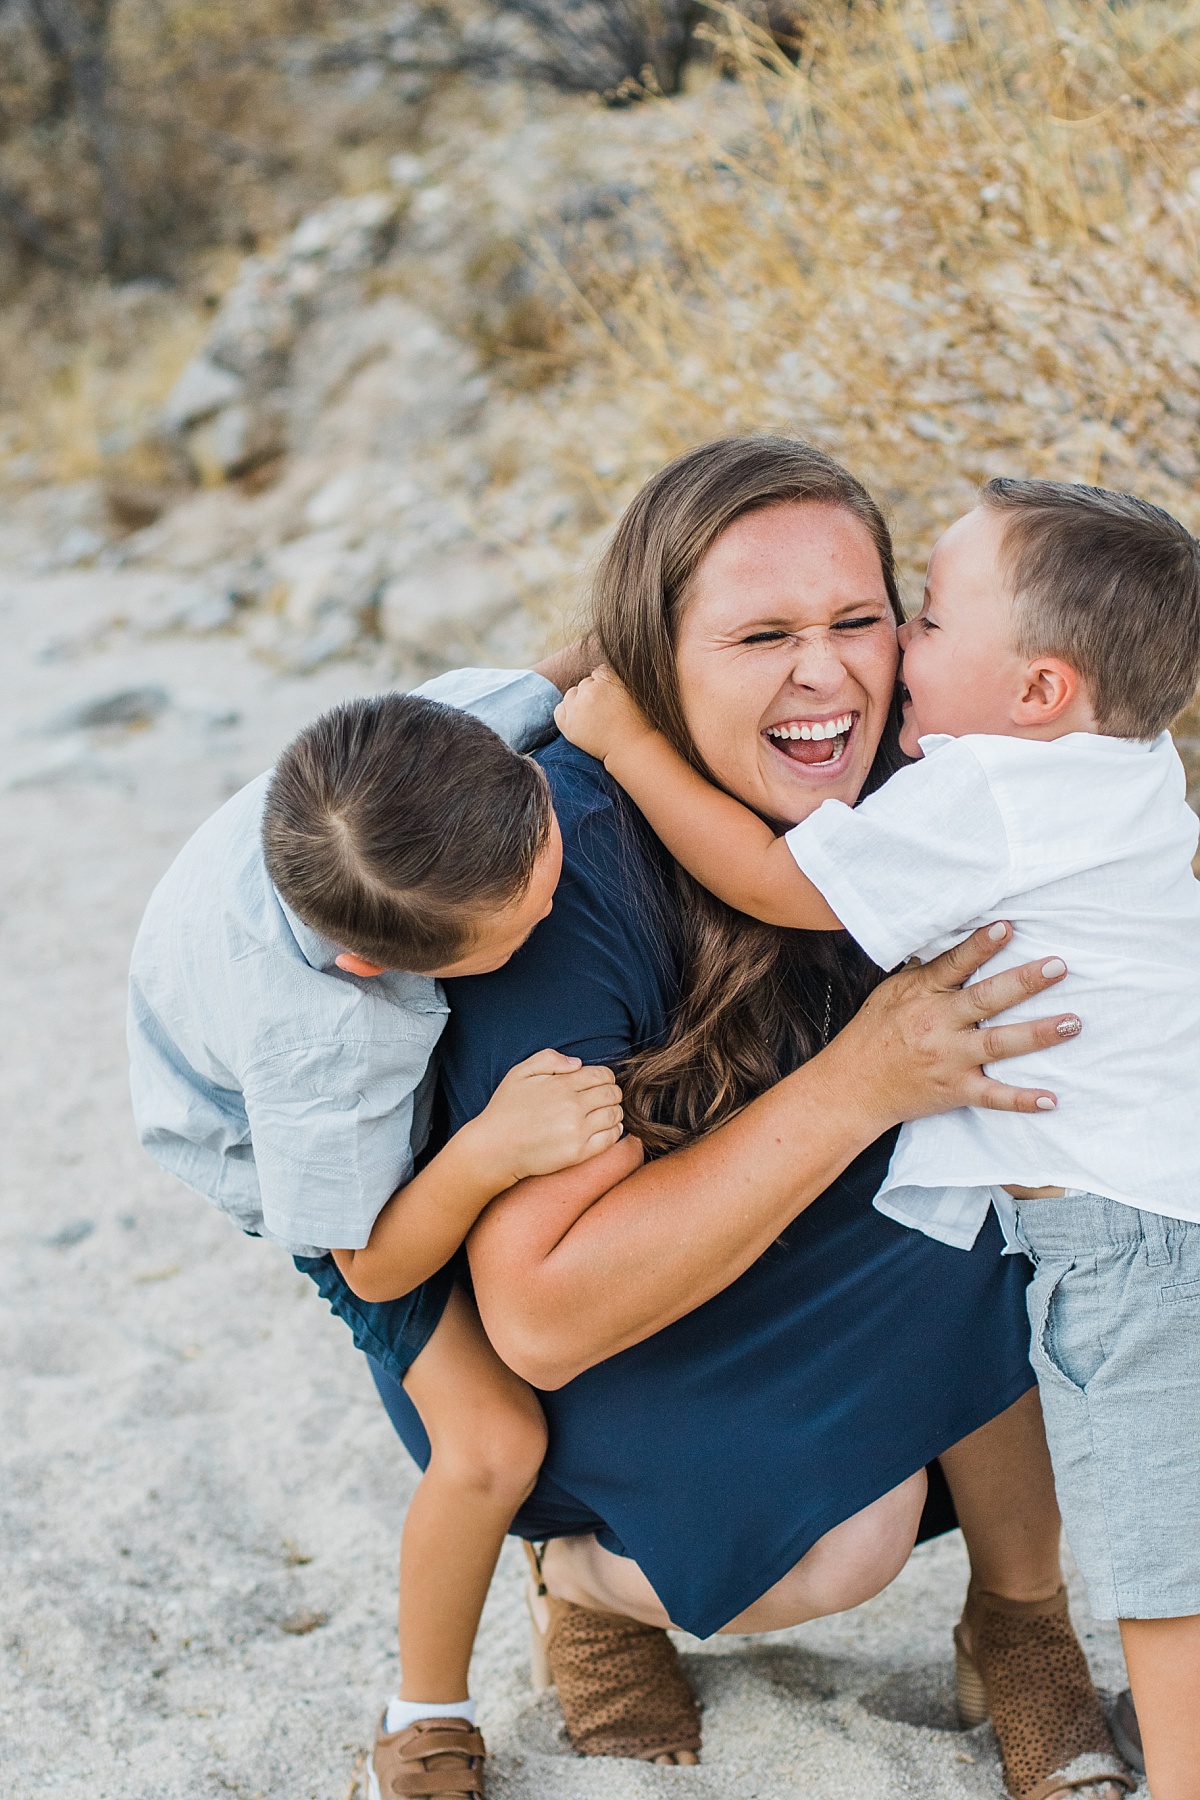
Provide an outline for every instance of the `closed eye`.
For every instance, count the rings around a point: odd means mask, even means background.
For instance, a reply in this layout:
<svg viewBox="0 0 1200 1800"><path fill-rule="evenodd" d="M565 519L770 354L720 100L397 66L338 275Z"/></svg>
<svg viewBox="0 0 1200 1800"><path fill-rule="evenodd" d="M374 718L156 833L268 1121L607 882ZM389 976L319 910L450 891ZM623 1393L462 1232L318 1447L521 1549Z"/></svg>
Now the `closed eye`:
<svg viewBox="0 0 1200 1800"><path fill-rule="evenodd" d="M832 629L836 631L859 631L879 624L884 615L879 613L872 615L866 615L839 620L833 624Z"/></svg>
<svg viewBox="0 0 1200 1800"><path fill-rule="evenodd" d="M885 615L878 613L836 620L831 624L830 629L837 632L860 631L878 625ZM741 640L742 644L749 646L776 643L783 641L796 634L789 633L780 629L771 629L749 634Z"/></svg>

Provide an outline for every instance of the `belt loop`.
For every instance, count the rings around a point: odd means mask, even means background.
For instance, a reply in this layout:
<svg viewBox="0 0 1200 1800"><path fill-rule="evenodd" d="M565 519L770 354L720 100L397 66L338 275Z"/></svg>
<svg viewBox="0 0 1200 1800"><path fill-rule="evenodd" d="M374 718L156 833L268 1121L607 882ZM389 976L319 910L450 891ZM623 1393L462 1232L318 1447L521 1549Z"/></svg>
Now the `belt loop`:
<svg viewBox="0 0 1200 1800"><path fill-rule="evenodd" d="M1171 1256L1167 1238L1167 1221L1162 1215L1142 1210L1140 1214L1142 1225L1142 1232L1147 1254L1147 1265L1151 1268L1170 1264Z"/></svg>

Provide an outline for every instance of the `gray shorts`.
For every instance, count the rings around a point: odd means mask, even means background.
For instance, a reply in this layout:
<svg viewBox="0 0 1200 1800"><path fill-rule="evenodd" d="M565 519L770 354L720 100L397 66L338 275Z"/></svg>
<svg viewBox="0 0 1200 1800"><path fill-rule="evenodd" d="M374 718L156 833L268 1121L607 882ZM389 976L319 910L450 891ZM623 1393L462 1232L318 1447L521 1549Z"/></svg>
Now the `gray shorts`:
<svg viewBox="0 0 1200 1800"><path fill-rule="evenodd" d="M1027 1301L1032 1332L1031 1359L1037 1375L1060 1507L1072 1552L1086 1583L1090 1607L1096 1618L1165 1618L1200 1614L1200 1224L1162 1217L1092 1194L1017 1203L1018 1239L1036 1266Z"/></svg>

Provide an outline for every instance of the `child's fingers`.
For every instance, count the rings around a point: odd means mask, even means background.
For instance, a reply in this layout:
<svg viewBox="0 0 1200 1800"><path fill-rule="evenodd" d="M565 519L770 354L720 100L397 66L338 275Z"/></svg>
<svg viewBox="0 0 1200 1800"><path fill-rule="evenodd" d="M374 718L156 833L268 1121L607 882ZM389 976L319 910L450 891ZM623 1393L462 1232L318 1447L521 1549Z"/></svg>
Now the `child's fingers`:
<svg viewBox="0 0 1200 1800"><path fill-rule="evenodd" d="M589 1109L586 1118L586 1126L590 1133L620 1125L624 1117L623 1108L618 1104Z"/></svg>
<svg viewBox="0 0 1200 1800"><path fill-rule="evenodd" d="M609 1083L602 1086L596 1086L580 1092L572 1092L570 1098L572 1103L587 1112L610 1106L619 1106L623 1099L622 1090L614 1083Z"/></svg>
<svg viewBox="0 0 1200 1800"><path fill-rule="evenodd" d="M622 1127L618 1125L595 1133L588 1138L580 1161L585 1161L610 1149L622 1139Z"/></svg>
<svg viewBox="0 0 1200 1800"><path fill-rule="evenodd" d="M565 1074L580 1071L583 1067L581 1057L567 1055L552 1048L542 1050L515 1066L511 1073L524 1076Z"/></svg>
<svg viewBox="0 0 1200 1800"><path fill-rule="evenodd" d="M595 1087L615 1085L615 1078L612 1070L606 1067L597 1065L586 1065L575 1069L570 1084L573 1091L583 1092Z"/></svg>

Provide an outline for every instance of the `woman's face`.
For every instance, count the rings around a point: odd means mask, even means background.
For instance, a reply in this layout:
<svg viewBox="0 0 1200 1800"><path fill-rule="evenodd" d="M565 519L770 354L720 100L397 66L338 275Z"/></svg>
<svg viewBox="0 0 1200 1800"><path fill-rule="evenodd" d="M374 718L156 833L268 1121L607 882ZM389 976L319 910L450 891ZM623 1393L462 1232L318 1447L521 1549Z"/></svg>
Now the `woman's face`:
<svg viewBox="0 0 1200 1800"><path fill-rule="evenodd" d="M774 822L790 827L830 797L854 803L871 767L891 707L898 664L897 630L872 535L852 513L828 503L798 502L773 505L738 519L715 541L697 568L682 617L675 654L683 708L694 743L717 779L737 798Z"/></svg>

